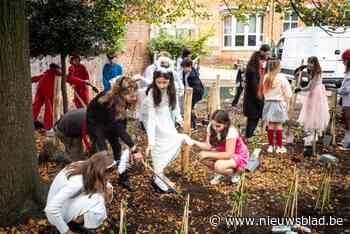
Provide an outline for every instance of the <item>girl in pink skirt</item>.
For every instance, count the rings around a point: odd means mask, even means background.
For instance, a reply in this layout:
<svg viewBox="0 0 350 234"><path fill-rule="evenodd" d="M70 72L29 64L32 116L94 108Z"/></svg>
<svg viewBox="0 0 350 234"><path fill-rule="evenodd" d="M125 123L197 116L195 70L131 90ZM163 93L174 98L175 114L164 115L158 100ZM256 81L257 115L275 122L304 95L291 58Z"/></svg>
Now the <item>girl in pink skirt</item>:
<svg viewBox="0 0 350 234"><path fill-rule="evenodd" d="M247 147L240 136L237 130L232 125L228 113L222 110L218 110L212 114L211 122L208 126L207 131L206 142L202 142L194 141L194 144L203 150L200 153L200 161L210 169L221 175L232 175L236 172L244 169L249 159L249 152ZM219 182L220 176L218 176L211 181L211 184L215 184Z"/></svg>
<svg viewBox="0 0 350 234"><path fill-rule="evenodd" d="M317 57L312 56L308 58L307 67L308 72L309 76L309 84L303 88L299 88L295 90L296 92L303 91L309 91L304 101L299 117L298 122L304 125L304 131L308 132L316 130L318 131L322 131L326 129L330 118L328 103L325 87L322 83L321 72L321 68ZM313 139L313 133L311 136L305 138L305 146L311 145L311 142L317 139Z"/></svg>

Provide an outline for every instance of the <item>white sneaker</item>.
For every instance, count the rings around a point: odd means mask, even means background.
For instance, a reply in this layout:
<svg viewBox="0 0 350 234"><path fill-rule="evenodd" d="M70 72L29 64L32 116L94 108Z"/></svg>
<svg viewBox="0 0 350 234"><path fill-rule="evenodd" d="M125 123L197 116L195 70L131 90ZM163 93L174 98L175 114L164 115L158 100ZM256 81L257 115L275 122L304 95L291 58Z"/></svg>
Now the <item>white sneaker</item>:
<svg viewBox="0 0 350 234"><path fill-rule="evenodd" d="M274 150L274 146L270 145L269 146L267 150L268 153L273 153L275 149Z"/></svg>
<svg viewBox="0 0 350 234"><path fill-rule="evenodd" d="M287 153L287 149L283 146L281 147L277 147L276 152L277 153L283 154Z"/></svg>
<svg viewBox="0 0 350 234"><path fill-rule="evenodd" d="M224 176L219 174L216 174L213 179L210 180L210 184L213 185L217 185L218 184L223 180Z"/></svg>
<svg viewBox="0 0 350 234"><path fill-rule="evenodd" d="M230 179L231 183L233 183L234 184L239 182L241 178L239 174L237 173L236 173L232 175L231 174Z"/></svg>

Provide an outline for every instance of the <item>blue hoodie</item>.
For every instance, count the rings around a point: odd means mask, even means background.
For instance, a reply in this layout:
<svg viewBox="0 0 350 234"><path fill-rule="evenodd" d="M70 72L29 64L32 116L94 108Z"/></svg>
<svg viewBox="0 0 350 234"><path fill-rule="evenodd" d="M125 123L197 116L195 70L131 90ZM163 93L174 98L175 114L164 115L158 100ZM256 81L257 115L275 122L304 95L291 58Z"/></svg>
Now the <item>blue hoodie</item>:
<svg viewBox="0 0 350 234"><path fill-rule="evenodd" d="M104 91L108 91L111 87L110 80L114 78L123 74L123 69L122 65L113 63L108 63L104 65L103 70L103 81Z"/></svg>

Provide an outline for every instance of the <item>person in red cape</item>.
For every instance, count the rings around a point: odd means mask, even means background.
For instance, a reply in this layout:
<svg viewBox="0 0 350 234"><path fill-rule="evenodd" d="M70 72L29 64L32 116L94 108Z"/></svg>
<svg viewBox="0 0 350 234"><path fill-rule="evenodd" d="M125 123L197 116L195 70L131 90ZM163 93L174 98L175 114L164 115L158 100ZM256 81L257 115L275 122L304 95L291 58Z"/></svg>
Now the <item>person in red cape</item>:
<svg viewBox="0 0 350 234"><path fill-rule="evenodd" d="M73 86L74 90L74 97L73 101L76 107L79 108L86 107L89 102L89 94L87 85L89 84L89 76L88 72L86 68L83 64L80 63L80 57L76 55L72 56L71 55L70 62L71 66L69 68L69 72L67 78L66 76L66 81Z"/></svg>
<svg viewBox="0 0 350 234"><path fill-rule="evenodd" d="M35 96L34 101L32 105L32 109L34 121L36 122L42 106L45 104L44 123L44 128L48 130L53 127L53 102L54 92L55 78L61 74L59 66L55 63L51 63L48 70L46 70L43 74L36 76L31 77L32 83L38 82L37 90Z"/></svg>

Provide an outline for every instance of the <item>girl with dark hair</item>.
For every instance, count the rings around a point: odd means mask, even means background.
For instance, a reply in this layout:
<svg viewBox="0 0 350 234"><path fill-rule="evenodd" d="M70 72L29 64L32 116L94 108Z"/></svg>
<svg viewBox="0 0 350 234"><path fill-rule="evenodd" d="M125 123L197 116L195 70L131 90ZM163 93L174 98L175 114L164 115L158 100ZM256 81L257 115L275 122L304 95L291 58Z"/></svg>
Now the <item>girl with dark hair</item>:
<svg viewBox="0 0 350 234"><path fill-rule="evenodd" d="M245 77L246 77L246 81L245 92L243 102L243 112L247 119L247 124L246 128L245 137L247 140L252 137L257 126L260 118L262 117L262 113L264 104L262 92L262 86L264 73L263 64L262 62L265 57L261 55L259 51L253 53L247 65Z"/></svg>
<svg viewBox="0 0 350 234"><path fill-rule="evenodd" d="M69 228L68 223L78 220L78 223L82 222L85 229L96 229L107 218L106 203L111 203L113 196L113 186L107 181L107 177L116 162L104 151L94 155L87 160L73 163L67 166L57 174L51 185L49 190L45 212L49 222L57 228L60 233L73 233Z"/></svg>
<svg viewBox="0 0 350 234"><path fill-rule="evenodd" d="M267 73L264 79L263 88L263 93L265 102L263 110L262 119L268 123L268 138L269 146L267 150L271 154L275 149L277 153L286 153L287 151L282 142L283 127L283 123L288 120L288 113L287 104L292 95L291 87L287 79L284 75L280 73L281 69L280 62L279 60L269 60L267 64ZM277 144L274 144L275 132L277 136Z"/></svg>
<svg viewBox="0 0 350 234"><path fill-rule="evenodd" d="M210 169L219 174L211 182L211 184L217 184L222 176L220 175L232 175L236 172L244 169L249 159L249 152L247 147L240 136L237 130L232 125L228 113L222 110L217 110L212 114L211 122L208 126L207 131L206 142L193 141L195 145L202 149L200 153L200 161Z"/></svg>
<svg viewBox="0 0 350 234"><path fill-rule="evenodd" d="M155 173L161 178L155 177L152 185L156 192L174 192L173 188L174 184L164 175L164 170L167 166L178 154L185 139L189 139L186 135L178 133L175 127L174 120L182 126L183 122L177 102L173 75L171 68L162 67L158 67L154 73L154 78L152 83L146 91L146 97L143 104L145 112L147 113L146 128L148 139L148 151L151 153L153 166ZM164 183L165 180L168 183Z"/></svg>
<svg viewBox="0 0 350 234"><path fill-rule="evenodd" d="M127 173L124 167L122 170L121 165L125 164L124 160L128 160L127 156L121 158L121 145L118 139L120 139L131 149L131 153L134 154L136 158L141 158L142 156L138 151L133 141L127 132L127 110L134 110L138 99L137 96L137 83L132 79L127 77L119 78L108 92L104 91L97 95L90 103L87 108L87 132L92 142L92 153L107 150L106 140L108 140L112 148L115 160L120 161L118 166L119 178L119 184L130 191L134 191L128 179Z"/></svg>
<svg viewBox="0 0 350 234"><path fill-rule="evenodd" d="M313 133L316 131L322 131L326 129L330 118L328 103L326 92L324 85L322 84L321 69L318 59L314 56L308 58L307 63L307 67L309 78L309 84L305 87L296 89L295 92L304 91L309 91L304 101L299 117L298 121L304 126L304 130L306 134L304 145L308 148L306 151L310 151L312 142L316 140ZM308 155L310 153L305 153Z"/></svg>
<svg viewBox="0 0 350 234"><path fill-rule="evenodd" d="M345 129L346 129L344 138L342 142L343 147L346 149L350 149L350 49L346 49L342 54L342 58L345 68L345 76L341 86L338 92L340 94L341 98L341 104L343 111L343 115L345 119Z"/></svg>

